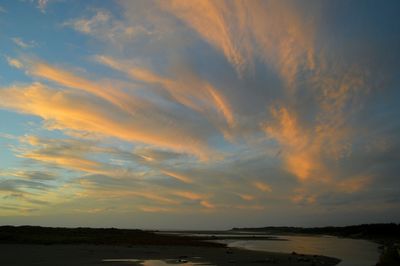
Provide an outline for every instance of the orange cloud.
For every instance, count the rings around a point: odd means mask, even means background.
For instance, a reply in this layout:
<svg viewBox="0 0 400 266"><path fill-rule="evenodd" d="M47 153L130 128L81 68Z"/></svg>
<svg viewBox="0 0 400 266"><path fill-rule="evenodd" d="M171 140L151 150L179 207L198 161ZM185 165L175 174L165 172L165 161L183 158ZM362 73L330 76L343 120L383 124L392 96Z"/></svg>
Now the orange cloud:
<svg viewBox="0 0 400 266"><path fill-rule="evenodd" d="M125 63L119 62L112 58L104 56L96 56L98 61L110 67L127 74L134 79L148 83L153 83L161 85L162 88L169 92L172 97L179 103L195 111L207 115L212 121L215 115L209 111L217 111L225 120L229 127L233 127L235 123L235 120L233 112L228 102L217 89L207 82L199 79L195 74L185 69L178 73L179 78L173 80L158 75L147 69L141 68Z"/></svg>
<svg viewBox="0 0 400 266"><path fill-rule="evenodd" d="M210 202L206 200L204 200L200 202L200 205L208 209L212 209L216 208L216 206Z"/></svg>
<svg viewBox="0 0 400 266"><path fill-rule="evenodd" d="M238 196L242 199L247 201L251 201L255 199L255 196L247 194L238 194Z"/></svg>
<svg viewBox="0 0 400 266"><path fill-rule="evenodd" d="M68 71L58 68L37 60L31 60L25 59L25 66L28 70L28 74L43 78L57 83L60 85L79 90L92 94L105 100L134 115L139 108L144 108L148 107L148 103L143 99L137 99L129 95L118 88L107 83L108 82L97 83L76 75Z"/></svg>
<svg viewBox="0 0 400 266"><path fill-rule="evenodd" d="M314 174L318 173L318 178L325 178L323 166L321 164L320 159L323 148L321 140L321 132L316 132L311 129L310 131L302 128L295 114L286 108L283 107L278 109L274 108L271 109L271 113L276 123L265 124L264 129L267 135L277 140L282 145L284 162L287 170L297 176L299 180L304 181L317 176Z"/></svg>
<svg viewBox="0 0 400 266"><path fill-rule="evenodd" d="M196 155L202 158L206 158L205 155L210 153L210 149L199 133L184 127L190 124L183 124L174 117L168 117L168 114L158 113L157 108L147 110L147 112L136 113L134 120L131 115L103 102L94 101L87 96L68 91L52 90L38 83L23 87L13 87L0 90L0 106L6 108L18 111L24 113L39 116L53 124L53 129L70 130L98 133L104 136L116 137L123 140L140 142L175 150L177 151Z"/></svg>
<svg viewBox="0 0 400 266"><path fill-rule="evenodd" d="M314 195L308 195L299 194L292 196L291 199L294 203L301 204L312 204L316 203L316 196Z"/></svg>
<svg viewBox="0 0 400 266"><path fill-rule="evenodd" d="M173 204L174 205L179 204L179 202L171 199L167 197L161 196L158 194L152 192L146 191L142 191L144 192L132 192L132 195L134 195L142 197L159 203L169 204Z"/></svg>
<svg viewBox="0 0 400 266"><path fill-rule="evenodd" d="M177 210L173 209L164 207L152 206L139 206L139 209L145 212L155 213L166 212L173 212Z"/></svg>
<svg viewBox="0 0 400 266"><path fill-rule="evenodd" d="M212 99L217 110L219 110L221 114L225 117L226 121L230 127L233 127L235 123L235 119L232 111L231 108L226 100L216 89L209 85L207 85L207 87L208 91L211 96L211 100Z"/></svg>
<svg viewBox="0 0 400 266"><path fill-rule="evenodd" d="M341 181L338 182L337 185L338 190L347 193L351 193L358 192L364 189L371 183L372 179L370 176L360 176L358 177L354 177Z"/></svg>
<svg viewBox="0 0 400 266"><path fill-rule="evenodd" d="M160 171L164 174L174 178L182 182L187 183L193 183L193 180L190 178L184 175L177 173L169 171L164 170Z"/></svg>
<svg viewBox="0 0 400 266"><path fill-rule="evenodd" d="M191 28L197 32L201 37L223 53L228 60L236 69L241 76L246 69L252 68L256 55L264 59L266 63L273 66L289 86L293 86L297 74L302 67L312 71L314 67L314 25L304 19L298 8L292 2L272 1L204 1L200 0L196 1L175 0L170 2L159 1L161 7L183 21Z"/></svg>
<svg viewBox="0 0 400 266"><path fill-rule="evenodd" d="M93 173L99 173L103 174L105 172L100 170L101 164L97 162L81 158L75 158L67 156L64 157L40 154L39 152L35 153L36 152L30 152L32 153L27 153L20 155L20 157L27 158L39 161L64 167L71 169L76 170Z"/></svg>
<svg viewBox="0 0 400 266"><path fill-rule="evenodd" d="M186 199L193 200L200 200L205 198L206 196L201 194L188 191L173 191L172 194Z"/></svg>
<svg viewBox="0 0 400 266"><path fill-rule="evenodd" d="M266 183L259 181L255 181L257 182L253 182L253 185L258 189L264 192L271 192L272 190L270 186Z"/></svg>
<svg viewBox="0 0 400 266"><path fill-rule="evenodd" d="M127 74L134 79L137 80L148 83L154 83L160 85L179 103L184 105L200 113L205 114L212 118L215 116L210 110L216 110L225 120L230 127L234 127L235 121L234 114L230 105L224 96L217 89L207 82L199 79L195 74L186 69L182 70L178 73L179 78L171 79L158 75L147 69L141 67L133 66L124 62L120 62L112 58L105 56L97 56L96 60L112 68Z"/></svg>
<svg viewBox="0 0 400 266"><path fill-rule="evenodd" d="M246 29L238 27L234 27L237 25L233 19L237 14L238 9L231 10L232 5L224 1L205 1L199 0L187 2L187 1L176 0L169 2L159 1L161 7L170 12L185 22L207 41L218 49L222 51L227 58L240 73L249 63L247 58L244 52L250 53L252 52L250 44L244 34ZM238 38L235 38L235 34L240 34ZM239 38L243 42L236 42Z"/></svg>
<svg viewBox="0 0 400 266"><path fill-rule="evenodd" d="M96 199L117 199L132 200L132 198L141 198L155 204L166 205L179 205L180 203L178 200L165 196L165 191L161 189L158 193L153 192L154 188L139 187L135 190L132 189L132 187L128 187L124 188L123 186L113 187L104 187L100 184L101 185L94 184L90 182L82 182L81 185L84 191L82 194L89 198Z"/></svg>
<svg viewBox="0 0 400 266"><path fill-rule="evenodd" d="M9 65L16 68L21 69L23 66L22 62L19 60L14 58L6 57L6 59Z"/></svg>

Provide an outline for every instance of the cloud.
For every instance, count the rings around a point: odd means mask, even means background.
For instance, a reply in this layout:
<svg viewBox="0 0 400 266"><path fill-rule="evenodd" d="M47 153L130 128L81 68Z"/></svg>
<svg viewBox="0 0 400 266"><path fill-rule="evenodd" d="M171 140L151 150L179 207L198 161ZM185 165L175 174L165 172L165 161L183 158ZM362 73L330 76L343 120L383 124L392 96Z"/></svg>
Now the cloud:
<svg viewBox="0 0 400 266"><path fill-rule="evenodd" d="M285 108L280 109L272 109L271 112L276 119L276 124L265 124L264 129L268 135L278 140L284 148L283 155L287 169L294 174L301 180L305 180L311 177L313 171L322 168L319 164L319 154L318 154L320 147L318 142L313 146L313 142L316 137L309 138L309 136L315 132L309 133L302 129L294 113L289 111Z"/></svg>
<svg viewBox="0 0 400 266"><path fill-rule="evenodd" d="M175 160L181 158L182 158L182 154L166 150L162 150L148 147L142 147L144 148L139 148L135 149L135 153L142 158L147 161L158 161Z"/></svg>
<svg viewBox="0 0 400 266"><path fill-rule="evenodd" d="M367 176L359 176L361 177L357 177L349 178L340 182L338 185L338 189L341 191L348 193L351 193L358 192L366 188L371 182L371 177Z"/></svg>
<svg viewBox="0 0 400 266"><path fill-rule="evenodd" d="M166 175L174 178L182 182L187 183L193 183L193 180L190 178L184 175L177 173L164 170L161 172Z"/></svg>
<svg viewBox="0 0 400 266"><path fill-rule="evenodd" d="M97 133L110 137L114 137L124 140L141 142L204 157L205 153L210 150L206 142L199 133L205 131L193 129L191 124L178 122L188 118L182 117L178 118L161 110L155 105L146 106L134 114L135 120L131 119L133 115L112 104L124 105L126 101L139 100L129 96L125 100L113 95L115 91L108 94L104 91L94 91L96 87L89 83L85 90L102 96L106 99L110 99L111 103L77 92L50 89L39 83L24 87L14 87L3 89L0 92L4 101L0 101L0 107L13 109L22 113L33 114L39 116L48 121L52 129L66 129L78 131ZM55 80L59 78L67 85L82 88L83 84L70 79L63 80L64 76L56 76Z"/></svg>
<svg viewBox="0 0 400 266"><path fill-rule="evenodd" d="M94 174L118 178L129 176L134 179L139 177L129 165L136 165L143 163L143 159L135 153L113 147L104 147L97 145L94 141L86 140L40 138L35 136L25 136L19 140L23 143L17 149L16 155L21 158L29 159L42 164L74 171L82 172L86 174ZM23 171L13 172L13 176L37 179L51 179L52 175L49 173L32 171L26 172ZM102 155L106 155L114 159L107 161L97 159ZM128 165L113 162L113 160L123 160Z"/></svg>
<svg viewBox="0 0 400 266"><path fill-rule="evenodd" d="M10 39L15 43L15 44L21 48L25 49L30 48L37 46L37 45L34 41L26 42L21 39L22 38L15 37Z"/></svg>
<svg viewBox="0 0 400 266"><path fill-rule="evenodd" d="M38 0L37 6L43 14L44 12L45 14L47 6L49 2L49 0Z"/></svg>
<svg viewBox="0 0 400 266"><path fill-rule="evenodd" d="M214 204L209 201L205 200L204 200L200 202L201 206L205 207L207 209L215 209L216 207Z"/></svg>
<svg viewBox="0 0 400 266"><path fill-rule="evenodd" d="M3 138L11 140L16 140L20 137L11 134L0 132L0 137Z"/></svg>
<svg viewBox="0 0 400 266"><path fill-rule="evenodd" d="M0 181L0 190L4 191L8 191L15 192L22 191L26 189L31 190L40 190L38 191L45 190L46 190L52 187L51 186L47 184L41 182L29 180L17 179L6 179L8 180L4 180Z"/></svg>
<svg viewBox="0 0 400 266"><path fill-rule="evenodd" d="M270 192L272 191L271 187L267 184L263 182L257 181L252 184L258 189L264 192ZM246 198L249 199L249 197Z"/></svg>
<svg viewBox="0 0 400 266"><path fill-rule="evenodd" d="M184 22L193 29L205 40L222 52L241 76L247 70L251 69L255 62L258 55L277 70L287 83L292 87L297 74L304 65L311 70L314 64L313 30L314 26L311 22L307 23L302 17L301 11L293 2L257 1L197 1L189 3L181 0L169 1L171 2L159 1L160 6Z"/></svg>
<svg viewBox="0 0 400 266"><path fill-rule="evenodd" d="M10 172L4 171L0 171L0 175L5 176L11 176L20 178L24 179L40 181L51 181L56 179L56 175L54 173L50 172L34 170L29 171L27 170L21 171L23 170L16 170L14 171L8 171Z"/></svg>
<svg viewBox="0 0 400 266"><path fill-rule="evenodd" d="M6 59L9 65L18 69L21 69L23 66L22 62L17 59L8 57L6 57Z"/></svg>
<svg viewBox="0 0 400 266"><path fill-rule="evenodd" d="M115 18L113 16L109 11L105 10L97 10L93 16L89 18L83 18L71 20L64 23L64 26L70 27L79 32L83 34L89 35L101 40L112 43L119 46L122 43L132 40L140 35L147 34L152 34L147 29L141 26L136 26L127 24L123 21Z"/></svg>
<svg viewBox="0 0 400 266"><path fill-rule="evenodd" d="M171 212L171 211L173 212L174 210L170 208L163 207L147 206L140 206L140 210L144 211L145 212L156 213Z"/></svg>
<svg viewBox="0 0 400 266"><path fill-rule="evenodd" d="M86 143L71 140L53 139L48 140L42 139L32 136L27 136L22 139L23 142L27 143L33 147L33 149L22 149L19 156L25 158L46 163L52 164L63 167L67 167L71 169L90 172L96 172L96 170L100 171L101 164L95 161L85 158L85 154L89 149Z"/></svg>
<svg viewBox="0 0 400 266"><path fill-rule="evenodd" d="M107 23L110 19L110 14L105 11L98 11L95 16L88 20L84 19L73 21L68 22L64 25L72 26L74 29L83 33L89 34L93 34L94 29L93 28L98 26L98 24Z"/></svg>
<svg viewBox="0 0 400 266"><path fill-rule="evenodd" d="M4 135L7 148L17 158L14 165L1 173L2 199L7 201L8 214L20 209L36 208L34 201L38 203L41 215L54 211L61 215L90 213L97 218L110 212L115 220L134 216L148 226L149 217L159 220L158 212L162 212L163 218L176 221L181 212L184 221L190 224L209 219L205 224L240 222L246 224L250 214L255 223L291 221L309 223L308 217L322 217L319 221L340 223L346 208L353 208L354 216L372 214L361 203L382 208L381 217L398 208L399 132L398 54L394 53L399 45L397 18L392 3L358 5L333 2L279 1L123 1L118 1L119 8L109 9L83 5L79 13L65 12L72 15L55 34L53 38L74 35L68 42L80 41L75 55L63 46L48 48L51 54L38 50L45 61L35 56L5 57L12 71L23 71L25 84L18 80L0 88L0 108L18 113L26 120L39 118L39 122L24 124L25 136L20 138ZM30 45L26 36L12 40L23 48ZM50 56L62 51L63 61ZM14 132L14 125L6 132Z"/></svg>
<svg viewBox="0 0 400 266"><path fill-rule="evenodd" d="M160 5L187 23L191 27L199 33L203 38L222 51L231 63L240 71L249 64L246 53L251 55L252 51L247 37L243 36L243 32L234 32L235 29L241 30L240 26L235 28L240 22L235 25L230 25L230 22L237 22L229 20L236 16L234 13L230 16L229 15L230 10L227 2L221 1L217 2L207 1L198 1L190 3L183 1L172 1L168 3L160 1ZM240 39L244 42L235 42L234 34L238 34ZM238 11L235 8L233 12Z"/></svg>
<svg viewBox="0 0 400 266"><path fill-rule="evenodd" d="M240 198L246 201L251 201L255 199L256 198L252 195L244 194L238 194Z"/></svg>
<svg viewBox="0 0 400 266"><path fill-rule="evenodd" d="M200 200L206 198L206 196L202 194L192 192L188 191L175 191L171 193L173 194L180 197L191 200Z"/></svg>
<svg viewBox="0 0 400 266"><path fill-rule="evenodd" d="M234 115L230 105L222 94L210 84L202 80L189 70L188 69L178 72L179 77L172 79L167 78L156 74L147 69L121 62L106 56L97 56L95 60L112 68L125 73L136 80L152 84L157 84L167 91L175 101L195 111L209 115L210 117L214 117L214 114L207 114L210 110L215 109L225 120L230 127L233 127L235 123Z"/></svg>
<svg viewBox="0 0 400 266"><path fill-rule="evenodd" d="M1 206L0 209L11 212L12 213L18 213L24 215L29 214L33 212L35 212L39 210L38 208L25 208L17 206ZM6 213L6 217L8 214L9 213Z"/></svg>

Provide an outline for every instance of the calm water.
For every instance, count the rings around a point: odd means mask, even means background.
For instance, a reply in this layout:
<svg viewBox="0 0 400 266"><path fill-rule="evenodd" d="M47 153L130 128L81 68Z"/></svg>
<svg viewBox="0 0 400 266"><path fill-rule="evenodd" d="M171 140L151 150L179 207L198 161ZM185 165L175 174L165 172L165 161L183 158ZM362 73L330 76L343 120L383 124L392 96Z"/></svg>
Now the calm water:
<svg viewBox="0 0 400 266"><path fill-rule="evenodd" d="M289 240L287 241L250 240L226 240L220 242L228 243L229 246L243 248L253 250L277 252L290 253L294 251L297 253L316 255L323 255L338 258L342 260L338 265L341 266L370 266L375 265L379 257L378 244L364 240L340 238L325 236L316 237L310 236L282 236L280 237Z"/></svg>
<svg viewBox="0 0 400 266"><path fill-rule="evenodd" d="M178 265L193 266L204 265L208 265L212 266L212 264L208 264L203 262L183 261L177 261L176 259L164 260L149 260L129 259L103 259L102 262L120 262L125 264L126 262L130 262L135 263L131 265L150 266L165 266Z"/></svg>

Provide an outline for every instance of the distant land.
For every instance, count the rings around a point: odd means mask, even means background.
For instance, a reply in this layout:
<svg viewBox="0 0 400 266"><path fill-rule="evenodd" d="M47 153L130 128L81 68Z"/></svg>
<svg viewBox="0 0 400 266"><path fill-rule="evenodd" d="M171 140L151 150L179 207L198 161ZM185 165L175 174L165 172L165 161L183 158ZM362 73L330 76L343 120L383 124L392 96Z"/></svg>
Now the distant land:
<svg viewBox="0 0 400 266"><path fill-rule="evenodd" d="M317 227L308 228L300 227L272 226L253 228L233 228L230 230L235 231L262 232L268 234L323 234L336 236L341 237L356 238L360 238L374 240L400 240L400 224L392 223L381 223L377 224L365 224L346 226L339 227L335 226Z"/></svg>
<svg viewBox="0 0 400 266"><path fill-rule="evenodd" d="M300 227L275 226L259 227L247 227L235 228L225 231L173 231L181 234L188 233L195 233L200 235L194 236L186 236L170 234L166 235L161 233L166 231L131 229L103 228L93 228L81 227L75 228L53 227L29 226L0 226L0 243L58 244L75 244L79 243L88 244L110 244L133 245L150 244L161 245L165 244L184 245L204 245L217 246L221 244L201 241L203 240L224 239L245 239L250 237L240 236L240 232L248 232L261 233L267 235L263 239L275 240L275 237L270 235L301 234L316 235L330 235L340 237L366 239L375 241L380 243L400 241L400 224L392 223L382 223L380 224L363 224L339 227L335 226L317 227L308 228ZM236 236L226 236L226 233L231 233L235 232Z"/></svg>

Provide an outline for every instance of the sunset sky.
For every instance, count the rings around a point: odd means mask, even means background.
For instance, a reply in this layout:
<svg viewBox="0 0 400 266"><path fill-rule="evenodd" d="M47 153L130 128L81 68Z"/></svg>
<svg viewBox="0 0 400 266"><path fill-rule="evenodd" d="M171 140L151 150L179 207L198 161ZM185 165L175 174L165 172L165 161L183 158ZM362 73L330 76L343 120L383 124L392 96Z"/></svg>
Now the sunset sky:
<svg viewBox="0 0 400 266"><path fill-rule="evenodd" d="M190 229L227 229L234 226L263 226L274 225L315 226L400 221L400 1L260 1L154 0L128 1L0 0L0 223L60 226L109 226L131 228Z"/></svg>

